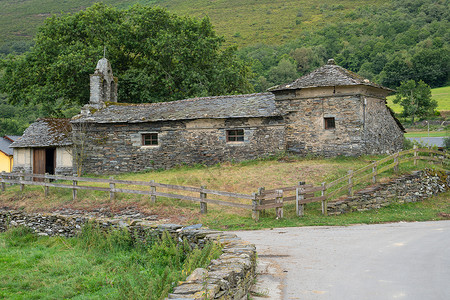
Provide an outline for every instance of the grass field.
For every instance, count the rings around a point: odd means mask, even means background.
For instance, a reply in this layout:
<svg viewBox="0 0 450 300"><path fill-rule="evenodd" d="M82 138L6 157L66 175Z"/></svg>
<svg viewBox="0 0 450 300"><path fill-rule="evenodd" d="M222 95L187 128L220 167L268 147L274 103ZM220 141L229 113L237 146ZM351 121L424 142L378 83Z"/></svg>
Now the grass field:
<svg viewBox="0 0 450 300"><path fill-rule="evenodd" d="M157 215L159 220L166 223L192 224L201 223L216 229L227 229L317 225L342 225L358 223L371 223L408 220L428 220L441 219L437 214L441 212L450 213L450 191L427 204L413 204L409 212L401 212L401 205L394 209L383 209L373 212L361 213L357 212L335 217L328 217L320 215L320 204L308 204L304 218L295 217L293 204L288 204L285 209L285 218L276 221L273 210L257 224L252 219L250 210L208 204L208 214L201 216L198 203L158 197L157 203L151 203L149 197L126 194L117 194L115 200L109 200L109 193L79 191L78 200L72 201L71 190L51 189L49 197L43 198L43 188L26 186L24 193L20 193L18 187L7 187L6 192L0 194L0 205L30 211L50 210L58 208L88 209L106 207L115 212L131 206L151 215ZM378 156L366 156L358 158L308 159L285 157L269 160L217 165L209 167L183 167L166 171L117 175L117 179L151 181L196 187L205 186L209 189L250 194L257 192L259 187L270 189L279 187L296 185L300 180L318 185L322 182L330 182L346 174L349 169L355 170L381 158ZM410 172L416 169L411 163L400 167L400 172ZM391 171L378 178L382 182L393 176ZM425 168L426 164L419 164L416 168ZM242 203L250 204L249 200L242 200ZM158 190L162 192L174 192Z"/></svg>
<svg viewBox="0 0 450 300"><path fill-rule="evenodd" d="M164 299L173 285L182 280L196 268L207 266L211 259L217 258L221 253L221 249L212 243L200 250L192 250L187 243L180 247L169 235L165 235L161 241L149 241L145 244L139 241L133 242L127 231L114 231L107 233L89 225L78 238L50 237L39 237L24 227L12 228L4 233L0 233L0 299L150 299L155 300Z"/></svg>
<svg viewBox="0 0 450 300"><path fill-rule="evenodd" d="M450 86L446 86L448 87L444 87L436 88L432 89L432 99L436 100L438 103L437 111L450 111ZM394 110L395 113L401 113L402 111L402 107L398 104L394 104L393 101L395 97L396 96L389 96L387 99L387 103L390 108Z"/></svg>
<svg viewBox="0 0 450 300"><path fill-rule="evenodd" d="M403 135L406 137L445 137L449 136L449 133L445 131L430 131L429 133L426 131L414 131L412 132L408 132Z"/></svg>
<svg viewBox="0 0 450 300"><path fill-rule="evenodd" d="M360 5L374 5L387 2L387 0L342 0L338 1L324 0L319 1L307 0L219 0L215 1L205 0L126 0L122 1L116 0L103 0L104 3L124 8L136 3L158 5L166 8L173 13L197 17L209 16L218 34L225 36L228 43L243 46L256 44L263 39L265 44L280 44L294 38L298 38L304 30L317 29L328 23L344 19L349 22L353 21L345 16ZM87 7L98 1L94 0L61 1L43 0L30 0L26 1L2 0L0 4L0 44L6 41L30 40L35 35L37 27L51 14L55 14L63 12L74 12Z"/></svg>

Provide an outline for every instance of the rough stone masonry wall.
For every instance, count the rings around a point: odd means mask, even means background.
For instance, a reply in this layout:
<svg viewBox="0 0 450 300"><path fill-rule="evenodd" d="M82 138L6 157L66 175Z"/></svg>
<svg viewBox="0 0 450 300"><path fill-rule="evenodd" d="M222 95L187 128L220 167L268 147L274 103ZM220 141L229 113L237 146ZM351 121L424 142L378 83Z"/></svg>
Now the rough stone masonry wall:
<svg viewBox="0 0 450 300"><path fill-rule="evenodd" d="M85 144L83 164L83 173L115 173L132 172L156 169L165 169L184 164L190 165L203 164L211 165L216 163L233 160L238 161L253 159L284 151L284 128L282 118L242 118L240 119L214 119L202 120L202 124L195 120L187 121L180 121L122 124L93 124L80 129L74 124L74 133L76 148L79 143L78 135L84 130ZM230 142L226 141L226 129L244 129L244 142ZM141 137L143 133L158 133L159 146L142 146Z"/></svg>
<svg viewBox="0 0 450 300"><path fill-rule="evenodd" d="M364 135L366 154L391 154L402 150L404 138L403 133L388 110L385 104L385 100L372 97L366 97L365 118L365 128Z"/></svg>
<svg viewBox="0 0 450 300"><path fill-rule="evenodd" d="M379 184L357 192L353 197L349 197L333 202L328 202L327 210L329 215L340 215L338 214L354 211L364 211L372 209L377 209L395 203L406 203L419 201L450 189L450 172L445 173L441 171L427 170L414 172L410 175L403 176L386 183Z"/></svg>
<svg viewBox="0 0 450 300"><path fill-rule="evenodd" d="M285 117L286 123L286 142L288 151L303 155L308 154L316 154L326 156L347 155L354 156L363 154L362 131L363 126L360 114L360 97L356 95L349 96L319 97L290 100L289 106L284 108L291 112ZM325 129L324 117L331 117L335 118L335 129Z"/></svg>
<svg viewBox="0 0 450 300"><path fill-rule="evenodd" d="M173 224L155 225L148 221L137 219L132 220L126 219L90 219L79 215L69 216L54 214L27 214L21 211L0 210L0 231L5 231L8 227L22 225L32 228L38 235L51 236L56 235L70 237L74 236L81 231L83 225L89 221L94 222L105 228L126 228L138 236L143 238L149 235L161 235L165 230L178 240L186 238L191 245L201 247L208 241L219 242L223 247L223 254L217 259L212 261L207 269L197 269L169 295L169 299L222 299L226 300L245 299L248 291L253 282L255 276L256 260L256 250L254 245L245 242L235 235L201 228L196 229L195 226L187 227Z"/></svg>

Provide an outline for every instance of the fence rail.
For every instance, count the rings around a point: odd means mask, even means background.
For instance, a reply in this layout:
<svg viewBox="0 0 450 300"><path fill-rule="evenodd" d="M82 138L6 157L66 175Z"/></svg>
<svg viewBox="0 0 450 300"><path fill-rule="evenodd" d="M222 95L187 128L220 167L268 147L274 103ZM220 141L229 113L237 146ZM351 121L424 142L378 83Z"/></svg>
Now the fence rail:
<svg viewBox="0 0 450 300"><path fill-rule="evenodd" d="M268 209L275 209L277 218L283 218L283 209L285 202L295 201L296 207L296 213L299 217L304 215L305 203L322 202L322 214L327 215L327 202L336 200L346 190L347 195L352 196L356 185L369 181L376 184L378 175L392 169L398 173L400 164L413 160L415 166L419 160L447 163L450 155L446 153L429 149L416 148L399 152L377 161L354 171L350 169L347 174L329 183L323 182L319 187L300 181L297 185L268 190L264 188L259 188L258 192L251 195L247 194L229 192L208 189L204 186L200 187L184 186L158 183L153 180L147 181L140 181L120 180L112 178L107 179L43 174L10 173L2 172L0 175L1 191L5 191L7 183L20 185L20 191L24 190L25 185L40 186L44 187L45 196L49 196L49 187L71 189L73 201L77 198L77 190L84 190L108 192L112 201L118 193L137 194L149 196L152 203L156 203L157 197L162 197L196 202L200 203L200 213L207 213L207 203L212 204L252 210L252 217L256 220ZM235 199L250 200L251 204L242 203L211 198L207 196L211 195ZM161 189L194 193L199 193L195 196L157 191ZM80 185L81 182L106 184L106 186L94 186ZM147 189L136 189L131 186L140 186ZM115 185L126 185L126 187L119 187Z"/></svg>
<svg viewBox="0 0 450 300"><path fill-rule="evenodd" d="M160 183L153 181L140 181L120 180L112 178L107 179L70 176L63 176L44 174L28 174L21 172L17 173L8 173L2 172L0 175L1 191L6 191L6 184L16 184L20 185L20 190L23 191L25 185L36 186L43 186L45 191L45 196L49 196L49 187L58 188L71 189L73 201L77 199L77 190L83 190L109 192L111 200L114 200L117 193L148 195L153 203L156 202L156 197L162 197L189 201L201 203L200 204L202 214L207 212L207 204L213 204L239 208L248 209L253 209L253 204L246 204L210 198L206 195L212 195L238 199L251 200L255 200L255 195L228 192L208 189L205 187L199 187L183 186ZM189 192L195 192L200 193L198 197L194 196L156 191L160 189ZM95 186L79 185L80 182L105 184L107 186ZM149 188L147 189L134 189L130 186L141 186ZM127 185L127 187L116 187L116 185ZM72 184L64 183L72 181ZM63 182L53 182L50 180L57 181Z"/></svg>

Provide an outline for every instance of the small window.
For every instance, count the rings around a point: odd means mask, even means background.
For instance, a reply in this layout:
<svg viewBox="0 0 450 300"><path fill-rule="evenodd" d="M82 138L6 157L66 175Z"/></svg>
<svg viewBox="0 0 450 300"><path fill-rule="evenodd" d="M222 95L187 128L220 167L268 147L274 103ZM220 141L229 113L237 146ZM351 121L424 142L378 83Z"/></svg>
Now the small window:
<svg viewBox="0 0 450 300"><path fill-rule="evenodd" d="M325 129L335 129L335 118L333 117L326 117L325 119L324 117L325 125Z"/></svg>
<svg viewBox="0 0 450 300"><path fill-rule="evenodd" d="M227 142L239 142L244 141L244 130L242 129L237 129L235 130L227 130Z"/></svg>
<svg viewBox="0 0 450 300"><path fill-rule="evenodd" d="M142 134L142 145L145 146L151 146L158 145L158 133L145 133L147 134Z"/></svg>

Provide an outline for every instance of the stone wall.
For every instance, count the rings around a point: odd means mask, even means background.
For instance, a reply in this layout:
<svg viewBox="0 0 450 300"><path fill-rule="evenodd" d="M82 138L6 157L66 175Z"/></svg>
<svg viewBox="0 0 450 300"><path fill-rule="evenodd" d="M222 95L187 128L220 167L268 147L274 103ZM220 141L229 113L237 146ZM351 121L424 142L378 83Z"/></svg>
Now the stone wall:
<svg viewBox="0 0 450 300"><path fill-rule="evenodd" d="M107 228L127 228L136 236L144 238L150 235L160 235L166 230L178 240L187 239L191 245L201 247L208 241L219 242L223 247L223 254L217 259L212 261L206 269L196 269L185 281L180 283L169 296L169 299L221 299L225 300L246 299L247 293L254 280L256 264L256 250L254 245L245 242L235 235L201 228L201 226L191 226L185 227L175 224L155 225L151 222L140 219L110 219L106 218L94 219L77 215L73 216L67 216L55 214L27 214L21 211L0 210L0 231L5 231L8 227L21 225L33 228L38 235L52 236L56 235L70 237L74 236L81 231L83 225L90 221Z"/></svg>
<svg viewBox="0 0 450 300"><path fill-rule="evenodd" d="M365 97L364 121L364 137L366 153L369 154L391 154L402 150L404 139L403 132L396 123L394 119L385 104L385 100L373 97Z"/></svg>
<svg viewBox="0 0 450 300"><path fill-rule="evenodd" d="M184 164L191 165L200 163L209 165L225 161L239 161L253 159L284 151L284 127L281 118L251 118L229 119L212 119L142 123L112 124L99 124L85 125L81 128L74 124L74 139L75 147L79 147L80 143L84 143L84 150L83 172L90 173L111 173L132 172L155 169L165 169ZM244 129L244 142L226 142L226 134L227 129ZM158 133L158 146L142 146L142 135L146 133ZM79 152L76 148L75 153Z"/></svg>
<svg viewBox="0 0 450 300"><path fill-rule="evenodd" d="M405 175L386 183L378 184L355 193L353 197L349 197L328 203L327 210L329 215L340 215L338 214L354 211L364 211L372 209L377 209L395 203L406 203L419 201L450 189L450 172L445 173L441 171L427 170L414 172L410 175Z"/></svg>
<svg viewBox="0 0 450 300"><path fill-rule="evenodd" d="M302 98L297 97L281 104L286 112L290 112L285 116L286 128L286 143L287 151L303 155L310 154L314 154L326 156L347 155L353 156L360 155L365 151L363 150L362 135L363 123L360 114L361 109L360 98L358 95L344 96ZM325 122L324 118L335 118L335 128L331 129L325 129Z"/></svg>
<svg viewBox="0 0 450 300"><path fill-rule="evenodd" d="M392 153L401 149L403 144L403 133L388 110L384 101L387 91L366 86L332 86L326 87L306 88L294 91L276 91L276 103L279 110L285 112L286 134L286 150L300 155L313 154L328 156L344 155L349 156L377 153ZM335 118L335 129L325 129L325 118Z"/></svg>

